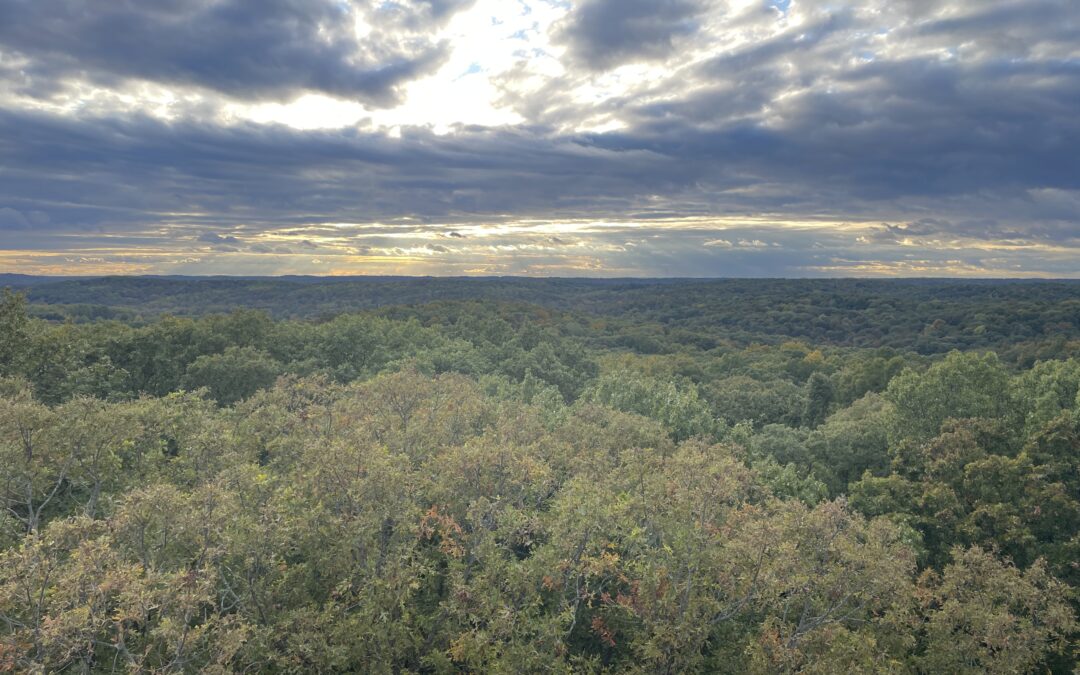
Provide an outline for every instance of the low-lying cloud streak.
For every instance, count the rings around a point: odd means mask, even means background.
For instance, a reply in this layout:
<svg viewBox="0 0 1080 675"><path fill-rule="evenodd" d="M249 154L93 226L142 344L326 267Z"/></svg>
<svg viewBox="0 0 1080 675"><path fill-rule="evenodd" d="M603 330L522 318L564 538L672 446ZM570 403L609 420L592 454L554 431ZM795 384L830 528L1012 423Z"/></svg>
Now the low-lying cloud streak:
<svg viewBox="0 0 1080 675"><path fill-rule="evenodd" d="M976 3L872 0L864 3L582 0L381 2L200 0L118 3L101 0L10 0L0 3L0 270L47 273L362 273L716 276L1080 276L1080 33L1069 0L1005 0Z"/></svg>

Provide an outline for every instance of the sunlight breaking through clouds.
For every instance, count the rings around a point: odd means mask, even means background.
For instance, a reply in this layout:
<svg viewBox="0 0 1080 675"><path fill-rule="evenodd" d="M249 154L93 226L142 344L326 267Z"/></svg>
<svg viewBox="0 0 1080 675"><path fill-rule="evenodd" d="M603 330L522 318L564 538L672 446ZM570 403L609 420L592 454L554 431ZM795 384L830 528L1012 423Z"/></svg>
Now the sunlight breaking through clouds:
<svg viewBox="0 0 1080 675"><path fill-rule="evenodd" d="M1080 91L1080 35L1067 0L996 0L980 3L669 0L478 0L269 2L255 10L237 0L177 1L156 11L97 0L40 0L0 5L0 262L6 271L54 273L463 274L746 276L857 275L1080 276L1080 128L1074 104Z"/></svg>

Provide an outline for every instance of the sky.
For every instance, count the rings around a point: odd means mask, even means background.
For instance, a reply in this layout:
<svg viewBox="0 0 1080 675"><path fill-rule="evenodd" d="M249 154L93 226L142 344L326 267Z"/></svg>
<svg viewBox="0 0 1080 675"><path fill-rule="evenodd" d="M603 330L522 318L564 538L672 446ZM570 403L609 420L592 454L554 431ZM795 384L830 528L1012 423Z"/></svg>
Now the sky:
<svg viewBox="0 0 1080 675"><path fill-rule="evenodd" d="M0 271L32 274L455 275L754 277L1080 277L1080 6L1073 0L68 0L0 0Z"/></svg>

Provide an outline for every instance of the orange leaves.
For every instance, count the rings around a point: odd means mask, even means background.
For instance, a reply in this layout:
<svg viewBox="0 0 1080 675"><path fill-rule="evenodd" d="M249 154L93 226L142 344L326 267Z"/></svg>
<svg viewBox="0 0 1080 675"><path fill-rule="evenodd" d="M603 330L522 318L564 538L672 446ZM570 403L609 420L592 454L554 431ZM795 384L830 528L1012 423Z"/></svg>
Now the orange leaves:
<svg viewBox="0 0 1080 675"><path fill-rule="evenodd" d="M17 672L20 656L33 646L29 643L8 644L0 641L0 673L10 673Z"/></svg>
<svg viewBox="0 0 1080 675"><path fill-rule="evenodd" d="M437 541L440 551L444 554L456 558L464 557L464 548L459 539L464 536L464 531L452 516L440 513L438 506L432 506L421 518L418 535L422 540Z"/></svg>
<svg viewBox="0 0 1080 675"><path fill-rule="evenodd" d="M613 647L617 644L614 639L614 633L607 625L601 616L593 616L591 623L592 631L597 635L602 643L609 647Z"/></svg>
<svg viewBox="0 0 1080 675"><path fill-rule="evenodd" d="M601 551L599 555L595 556L587 556L583 557L584 569L589 574L598 577L614 576L623 582L627 581L626 577L622 574L620 565L621 559L619 553L611 549L610 544L608 549Z"/></svg>

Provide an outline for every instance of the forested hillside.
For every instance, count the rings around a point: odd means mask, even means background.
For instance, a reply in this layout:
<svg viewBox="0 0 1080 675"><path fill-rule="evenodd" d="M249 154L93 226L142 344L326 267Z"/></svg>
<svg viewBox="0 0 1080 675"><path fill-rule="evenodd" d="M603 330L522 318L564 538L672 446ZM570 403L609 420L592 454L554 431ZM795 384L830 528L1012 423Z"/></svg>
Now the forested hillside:
<svg viewBox="0 0 1080 675"><path fill-rule="evenodd" d="M1027 360L1060 355L1066 341L1075 354L1080 335L1080 282L1074 280L1010 282L991 280L752 280L448 278L328 278L294 277L238 279L119 277L86 280L19 277L15 280L25 287L34 312L46 318L151 320L159 315L197 316L241 308L262 310L277 318L330 318L345 312L453 301L520 303L594 317L602 316L614 324L601 333L620 332L636 351L664 351L689 341L707 349L719 341L776 343L791 338L832 345L897 347L938 354L953 349L990 348L1010 351ZM664 334L657 345L656 332Z"/></svg>
<svg viewBox="0 0 1080 675"><path fill-rule="evenodd" d="M1080 559L1080 284L1067 282L558 280L374 279L168 279L22 280L0 305L0 672L311 672L962 673L1073 672L1078 666Z"/></svg>

